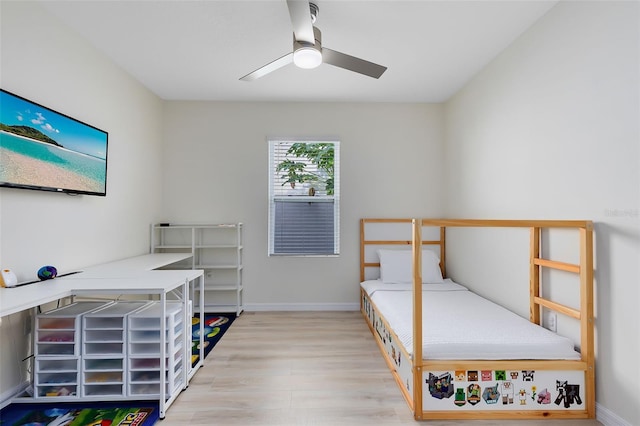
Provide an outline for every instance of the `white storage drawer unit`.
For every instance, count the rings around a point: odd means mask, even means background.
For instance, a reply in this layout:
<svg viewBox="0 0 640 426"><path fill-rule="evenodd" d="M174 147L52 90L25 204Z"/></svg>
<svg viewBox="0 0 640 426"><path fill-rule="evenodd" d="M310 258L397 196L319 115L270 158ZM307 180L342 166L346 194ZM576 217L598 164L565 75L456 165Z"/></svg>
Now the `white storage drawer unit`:
<svg viewBox="0 0 640 426"><path fill-rule="evenodd" d="M161 351L161 323L162 305L158 302L153 302L128 317L128 359L129 365L127 378L128 396L159 396L160 390L161 375L164 375L166 385L165 390L166 396L170 396L182 389L185 385L186 375L184 371L185 365L185 334L184 313L182 303L168 301L166 309L165 347L165 356L163 361Z"/></svg>
<svg viewBox="0 0 640 426"><path fill-rule="evenodd" d="M127 316L141 309L149 303L145 301L120 301L96 310L83 316L82 367L81 395L85 397L96 396L126 396L127 340Z"/></svg>
<svg viewBox="0 0 640 426"><path fill-rule="evenodd" d="M35 337L35 348L34 397L38 398L67 397L79 397L81 377L80 372L80 360L82 351L81 342L81 320L83 315L110 304L105 302L77 302L36 316Z"/></svg>

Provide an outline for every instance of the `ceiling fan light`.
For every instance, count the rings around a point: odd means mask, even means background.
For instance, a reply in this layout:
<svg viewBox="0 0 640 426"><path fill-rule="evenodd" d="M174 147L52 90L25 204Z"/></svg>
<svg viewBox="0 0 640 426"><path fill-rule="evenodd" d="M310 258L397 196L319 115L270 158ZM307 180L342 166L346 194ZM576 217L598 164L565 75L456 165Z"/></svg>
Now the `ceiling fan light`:
<svg viewBox="0 0 640 426"><path fill-rule="evenodd" d="M294 64L300 68L306 69L310 69L318 67L322 62L322 55L320 51L313 46L308 46L306 47L300 47L294 51L293 58Z"/></svg>

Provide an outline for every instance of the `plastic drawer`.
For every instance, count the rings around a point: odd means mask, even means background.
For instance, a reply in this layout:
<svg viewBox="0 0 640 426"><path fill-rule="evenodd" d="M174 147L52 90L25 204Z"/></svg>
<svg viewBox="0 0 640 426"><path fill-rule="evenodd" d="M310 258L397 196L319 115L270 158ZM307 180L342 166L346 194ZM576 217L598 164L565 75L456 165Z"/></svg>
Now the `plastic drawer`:
<svg viewBox="0 0 640 426"><path fill-rule="evenodd" d="M113 370L120 371L124 370L124 366L125 362L124 358L108 359L97 358L95 359L83 357L83 363L84 367L83 368L85 372L90 371L111 371Z"/></svg>
<svg viewBox="0 0 640 426"><path fill-rule="evenodd" d="M36 364L35 369L36 373L53 371L60 372L79 372L79 358L40 358L35 361Z"/></svg>

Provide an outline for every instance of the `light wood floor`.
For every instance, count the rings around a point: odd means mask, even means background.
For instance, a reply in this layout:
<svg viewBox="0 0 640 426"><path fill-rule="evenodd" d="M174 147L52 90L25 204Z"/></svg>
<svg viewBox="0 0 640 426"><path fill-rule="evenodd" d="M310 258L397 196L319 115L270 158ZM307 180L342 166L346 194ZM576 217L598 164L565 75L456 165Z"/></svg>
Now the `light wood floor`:
<svg viewBox="0 0 640 426"><path fill-rule="evenodd" d="M495 421L436 421L416 422L395 383L360 312L244 312L234 323L206 359L204 365L192 380L188 388L167 411L165 419L159 422L157 426L188 425L239 425L284 426L321 425L334 426L343 425L358 426L425 424L438 426L463 425L593 426L601 424L593 420Z"/></svg>

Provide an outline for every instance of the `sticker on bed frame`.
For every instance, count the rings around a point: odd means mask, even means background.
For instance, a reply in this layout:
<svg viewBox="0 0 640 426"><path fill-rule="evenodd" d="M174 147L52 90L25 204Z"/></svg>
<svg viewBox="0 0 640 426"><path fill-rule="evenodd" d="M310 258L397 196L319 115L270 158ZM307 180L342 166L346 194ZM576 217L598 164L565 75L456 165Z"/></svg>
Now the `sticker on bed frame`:
<svg viewBox="0 0 640 426"><path fill-rule="evenodd" d="M449 398L453 395L454 391L452 382L452 378L450 373L445 373L439 376L436 376L430 373L427 380L429 392L431 396L438 399Z"/></svg>
<svg viewBox="0 0 640 426"><path fill-rule="evenodd" d="M485 387L485 388L482 394L482 399L488 404L495 404L497 403L500 396L498 389L499 385L497 383L495 386L491 386Z"/></svg>
<svg viewBox="0 0 640 426"><path fill-rule="evenodd" d="M551 402L551 393L546 389L548 388L544 388L541 392L537 394L537 398L534 390L533 395L533 397L536 397L537 403L540 404L550 404Z"/></svg>
<svg viewBox="0 0 640 426"><path fill-rule="evenodd" d="M459 407L451 409L472 410L501 409L508 410L537 410L547 405L547 409L577 409L582 403L582 397L580 391L582 382L573 375L560 379L551 372L542 372L540 376L533 370L457 370L453 371L427 372L429 378L425 380L432 403L427 404L433 408L451 406ZM538 377L538 382L533 381Z"/></svg>
<svg viewBox="0 0 640 426"><path fill-rule="evenodd" d="M569 384L566 380L564 381L556 380L556 389L559 393L557 397L554 402L557 406L564 402L564 408L570 408L571 405L575 403L581 406L582 402L579 394L580 392L580 385L574 384Z"/></svg>
<svg viewBox="0 0 640 426"><path fill-rule="evenodd" d="M392 345L391 352L391 357L395 364L399 367L401 366L401 351L399 350L396 351L396 347Z"/></svg>
<svg viewBox="0 0 640 426"><path fill-rule="evenodd" d="M522 388L518 391L518 395L519 405L527 405L527 402L528 394L526 390L527 389Z"/></svg>
<svg viewBox="0 0 640 426"><path fill-rule="evenodd" d="M530 382L534 380L534 375L535 371L533 370L522 370L522 377L523 381L528 381Z"/></svg>
<svg viewBox="0 0 640 426"><path fill-rule="evenodd" d="M512 382L510 381L505 381L501 383L500 391L503 405L512 404L513 404L514 398L514 387Z"/></svg>
<svg viewBox="0 0 640 426"><path fill-rule="evenodd" d="M479 384L473 383L468 386L467 391L467 400L471 405L475 405L481 401L481 388Z"/></svg>

